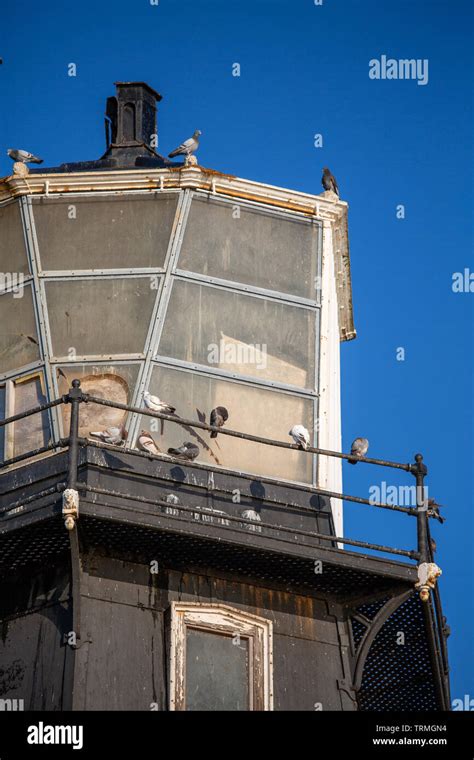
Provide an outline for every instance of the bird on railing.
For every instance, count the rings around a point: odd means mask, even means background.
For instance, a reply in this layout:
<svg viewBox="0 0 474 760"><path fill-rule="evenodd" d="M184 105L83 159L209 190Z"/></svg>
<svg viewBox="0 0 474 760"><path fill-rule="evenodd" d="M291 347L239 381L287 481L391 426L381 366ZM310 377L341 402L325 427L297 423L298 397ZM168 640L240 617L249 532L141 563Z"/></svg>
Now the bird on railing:
<svg viewBox="0 0 474 760"><path fill-rule="evenodd" d="M176 408L159 399L157 396L152 395L149 391L144 391L144 402L145 406L151 410L159 413L168 414L175 414Z"/></svg>
<svg viewBox="0 0 474 760"><path fill-rule="evenodd" d="M105 443L118 446L123 444L128 437L128 433L123 426L112 426L102 431L98 432L90 432L89 435L93 437L101 440Z"/></svg>
<svg viewBox="0 0 474 760"><path fill-rule="evenodd" d="M428 504L427 515L436 519L442 524L444 523L446 518L442 517L439 510L443 505L438 505L434 498L428 499Z"/></svg>
<svg viewBox="0 0 474 760"><path fill-rule="evenodd" d="M155 441L151 435L148 431L142 430L137 440L137 445L140 450L151 454L156 455L160 454L161 452Z"/></svg>
<svg viewBox="0 0 474 760"><path fill-rule="evenodd" d="M176 408L161 400L156 396L152 395L149 391L144 391L144 403L146 407L153 411L160 413L174 415L176 411ZM162 418L160 430L162 436L164 432L164 421Z"/></svg>
<svg viewBox="0 0 474 760"><path fill-rule="evenodd" d="M293 426L290 430L288 434L292 437L294 441L301 449L306 450L310 443L310 435L308 431L303 425L299 424Z"/></svg>
<svg viewBox="0 0 474 760"><path fill-rule="evenodd" d="M199 447L191 442L184 442L181 447L175 448L168 448L168 454L177 458L183 459L188 461L192 461L197 458L200 452Z"/></svg>
<svg viewBox="0 0 474 760"><path fill-rule="evenodd" d="M351 452L352 458L347 459L349 463L354 465L357 464L358 459L360 459L365 456L368 450L369 446L369 442L367 438L357 437L353 442L351 448Z"/></svg>
<svg viewBox="0 0 474 760"><path fill-rule="evenodd" d="M222 427L228 419L228 412L226 408L222 406L218 406L211 411L210 416L210 425L216 427ZM218 433L216 431L212 431L210 435L211 438L217 438Z"/></svg>

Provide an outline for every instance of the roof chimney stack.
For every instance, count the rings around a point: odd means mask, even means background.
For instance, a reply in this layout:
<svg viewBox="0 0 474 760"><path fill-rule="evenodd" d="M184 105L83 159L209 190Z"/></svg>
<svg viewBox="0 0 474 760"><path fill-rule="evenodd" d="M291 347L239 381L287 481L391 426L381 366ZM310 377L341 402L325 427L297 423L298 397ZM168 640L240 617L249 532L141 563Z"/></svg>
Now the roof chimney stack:
<svg viewBox="0 0 474 760"><path fill-rule="evenodd" d="M157 132L156 103L162 99L161 95L144 82L116 82L116 95L107 99L105 121L107 151L103 158L117 159L118 163L125 166L141 164L141 158L161 158L157 152L158 138Z"/></svg>

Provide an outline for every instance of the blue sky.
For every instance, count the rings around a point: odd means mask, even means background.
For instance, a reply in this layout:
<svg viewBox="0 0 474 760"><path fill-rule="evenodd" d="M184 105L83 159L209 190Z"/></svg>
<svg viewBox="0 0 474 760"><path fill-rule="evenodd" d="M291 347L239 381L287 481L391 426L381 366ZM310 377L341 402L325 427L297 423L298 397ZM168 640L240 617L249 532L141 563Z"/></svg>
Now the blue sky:
<svg viewBox="0 0 474 760"><path fill-rule="evenodd" d="M453 632L449 640L453 697L474 696L472 644L474 634L472 536L473 387L472 348L474 293L452 293L452 273L474 268L472 253L472 82L471 0L397 0L323 0L322 7L309 0L244 0L227 2L162 0L155 7L147 0L90 2L11 2L2 11L0 84L2 104L0 128L0 176L11 172L11 161L3 154L7 147L22 147L44 156L46 166L99 157L104 151L103 111L106 97L114 93L114 80L145 80L165 96L159 109L160 151L166 154L197 127L203 131L199 160L203 165L259 181L314 193L320 192L321 166L329 165L338 179L342 198L348 201L355 320L359 338L341 347L344 448L359 434L370 438L372 455L407 461L421 450L429 467L429 493L446 506L446 525L435 525L444 609ZM350 505L346 507L345 536L408 548L415 547L415 520ZM381 57L429 59L429 81L425 87L411 81L375 81L368 78L369 60ZM383 480L390 484L411 482L388 471L362 466L345 469L345 492L367 496L369 487ZM323 134L324 148L315 149L312 136ZM396 205L405 205L405 220L396 219ZM77 77L67 77L67 65L77 65ZM232 64L241 64L241 77L232 77ZM405 348L405 361L395 359L398 347Z"/></svg>

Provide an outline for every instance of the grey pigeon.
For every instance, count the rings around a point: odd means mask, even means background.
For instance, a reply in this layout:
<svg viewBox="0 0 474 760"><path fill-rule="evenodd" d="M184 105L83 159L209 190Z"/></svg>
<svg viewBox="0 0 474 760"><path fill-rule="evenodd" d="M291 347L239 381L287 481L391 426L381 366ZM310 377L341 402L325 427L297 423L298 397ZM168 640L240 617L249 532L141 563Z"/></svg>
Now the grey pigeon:
<svg viewBox="0 0 474 760"><path fill-rule="evenodd" d="M112 426L102 431L98 432L90 432L90 435L101 440L105 443L118 446L121 445L127 439L128 435L127 431L125 430L123 426Z"/></svg>
<svg viewBox="0 0 474 760"><path fill-rule="evenodd" d="M13 161L21 163L35 163L39 164L43 163L43 159L37 157L31 153L23 150L18 149L14 149L8 148L7 153Z"/></svg>
<svg viewBox="0 0 474 760"><path fill-rule="evenodd" d="M432 498L428 498L428 504L427 515L436 519L442 524L445 522L445 518L441 516L439 510L442 505L440 505Z"/></svg>
<svg viewBox="0 0 474 760"><path fill-rule="evenodd" d="M351 454L354 457L347 460L351 464L355 465L360 458L364 457L367 452L369 447L369 443L368 439L359 437L354 440L352 444L351 450Z"/></svg>
<svg viewBox="0 0 474 760"><path fill-rule="evenodd" d="M339 196L339 189L335 178L327 167L323 167L322 184L326 191L332 191Z"/></svg>
<svg viewBox="0 0 474 760"><path fill-rule="evenodd" d="M228 412L226 408L222 406L218 406L211 411L210 418L210 425L216 427L222 427L228 419ZM212 431L210 437L212 438L216 438L218 434L216 431Z"/></svg>
<svg viewBox="0 0 474 760"><path fill-rule="evenodd" d="M199 144L199 138L202 134L200 130L196 130L191 138L187 139L181 144L173 151L169 154L169 158L173 158L179 155L185 155L188 157L197 151Z"/></svg>
<svg viewBox="0 0 474 760"><path fill-rule="evenodd" d="M451 629L449 625L447 624L447 620L446 616L442 616L442 631L445 637L447 638L449 637L451 633Z"/></svg>
<svg viewBox="0 0 474 760"><path fill-rule="evenodd" d="M200 451L198 446L191 442L185 442L181 447L177 448L169 448L167 453L172 456L190 461L193 461L199 455Z"/></svg>
<svg viewBox="0 0 474 760"><path fill-rule="evenodd" d="M295 443L302 449L306 450L310 442L310 436L308 430L302 425L296 425L291 428L288 434L292 437Z"/></svg>
<svg viewBox="0 0 474 760"><path fill-rule="evenodd" d="M155 455L157 455L161 453L152 436L148 431L142 430L138 438L137 442L138 448L142 451Z"/></svg>

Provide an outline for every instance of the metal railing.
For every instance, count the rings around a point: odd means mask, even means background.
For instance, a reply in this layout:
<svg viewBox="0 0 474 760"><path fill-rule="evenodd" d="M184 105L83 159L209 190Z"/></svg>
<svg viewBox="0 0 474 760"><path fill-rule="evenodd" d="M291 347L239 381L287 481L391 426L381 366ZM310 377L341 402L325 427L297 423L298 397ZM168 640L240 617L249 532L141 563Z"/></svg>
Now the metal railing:
<svg viewBox="0 0 474 760"><path fill-rule="evenodd" d="M306 454L333 457L348 460L354 458L349 454L313 447L302 449L295 444L267 438L225 428L213 426L203 422L132 406L92 396L81 391L79 380L74 380L68 393L55 400L0 421L0 428L15 422L64 404L70 404L71 408L69 437L0 462L0 470L38 455L63 448L68 448L68 467L67 482L60 484L8 505L3 513L47 495L66 489L93 491L92 487L78 481L79 447L86 445L93 447L117 450L123 448L79 437L79 412L81 403L96 404L185 426L257 443L263 445L301 451L302 455ZM430 536L429 519L436 516L428 507L424 481L428 471L420 454L416 454L413 463L401 463L374 458L362 457L357 462L402 470L412 474L416 480L416 507L403 507L327 490L312 486L303 486L305 490L320 495L377 508L402 512L417 519L417 548L412 550L399 549L329 534L324 534L262 523L258 523L259 527L291 532L361 548L407 557L421 563L433 562L433 550ZM127 449L127 454L140 457L162 459L183 462L168 455L155 455L133 449ZM102 489L105 495L139 499L132 496ZM275 484L276 480L258 475L258 480L264 483ZM219 471L233 476L237 472L218 466ZM314 508L297 505L297 509L314 513ZM194 462L193 467L208 470L210 466ZM161 506L160 500L146 500L152 503ZM288 509L286 502L279 505ZM229 523L234 520L228 515Z"/></svg>

